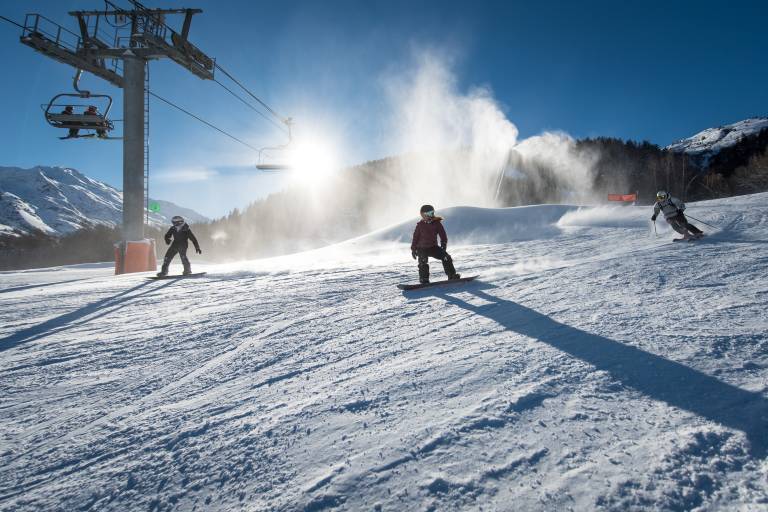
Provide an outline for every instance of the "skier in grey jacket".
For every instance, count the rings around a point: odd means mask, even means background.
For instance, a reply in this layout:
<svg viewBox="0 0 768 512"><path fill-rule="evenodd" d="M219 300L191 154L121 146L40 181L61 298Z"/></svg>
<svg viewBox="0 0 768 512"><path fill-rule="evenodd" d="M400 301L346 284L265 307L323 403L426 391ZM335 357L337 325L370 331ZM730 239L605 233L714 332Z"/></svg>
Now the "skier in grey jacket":
<svg viewBox="0 0 768 512"><path fill-rule="evenodd" d="M654 213L650 219L654 222L661 211L664 215L665 219L675 231L683 235L683 239L696 239L702 237L704 233L697 227L689 222L683 213L686 207L684 203L680 199L673 197L663 190L657 193L656 201L654 205Z"/></svg>

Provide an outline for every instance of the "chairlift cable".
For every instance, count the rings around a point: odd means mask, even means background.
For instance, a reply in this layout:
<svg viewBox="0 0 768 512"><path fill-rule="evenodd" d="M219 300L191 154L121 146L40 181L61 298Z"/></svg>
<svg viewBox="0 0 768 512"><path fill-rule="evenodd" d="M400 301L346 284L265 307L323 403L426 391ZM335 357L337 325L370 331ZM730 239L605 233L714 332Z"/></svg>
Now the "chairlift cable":
<svg viewBox="0 0 768 512"><path fill-rule="evenodd" d="M4 16L0 15L0 19L1 19L15 25L20 28L24 29L25 27L22 25Z"/></svg>
<svg viewBox="0 0 768 512"><path fill-rule="evenodd" d="M237 142L255 151L259 151L259 149L247 143L196 115L151 91L147 91L150 95L171 106ZM287 124L287 119L282 117L273 109L249 90L240 82L218 64L214 66L223 73L260 104L273 116L283 124ZM218 80L213 80L235 97L255 111L278 128L284 130L286 129L267 116L223 84ZM0 15L0 19L10 23L24 30L24 26L4 16ZM135 6L143 10L148 11L145 7L138 2L133 0L128 0ZM117 8L113 3L105 0L105 4L109 3ZM110 23L108 23L111 27L118 28Z"/></svg>
<svg viewBox="0 0 768 512"><path fill-rule="evenodd" d="M179 110L184 113L210 127L241 144L255 151L258 151L258 149L225 131L196 115L151 91L147 92L154 97Z"/></svg>
<svg viewBox="0 0 768 512"><path fill-rule="evenodd" d="M122 25L114 24L109 21L109 16L105 14L104 18L107 24L116 29L120 29L124 28L130 24L130 20L128 20L124 23ZM112 2L108 0L104 0L106 6L105 10L108 10L110 7L116 11L125 10Z"/></svg>
<svg viewBox="0 0 768 512"><path fill-rule="evenodd" d="M212 80L215 82L237 99L253 110L258 114L277 128L281 130L286 131L285 126L279 124L273 119L265 114L260 110L239 95L223 84L223 83L216 79Z"/></svg>
<svg viewBox="0 0 768 512"><path fill-rule="evenodd" d="M248 89L240 82L224 69L216 62L214 67L223 73L234 82L241 88L250 96L254 99L266 109L277 119L285 125L287 119L281 116L267 104L259 98Z"/></svg>
<svg viewBox="0 0 768 512"><path fill-rule="evenodd" d="M281 126L274 122L274 120L271 121L275 126L290 134L290 129L284 127L289 125L290 120L281 116L272 108L248 89L239 81L222 67L218 64L214 62L214 66L236 84L261 105L283 125ZM137 0L128 0L135 8L154 18L156 22L175 33L176 32L162 20L155 18L155 14ZM242 102L258 113L267 120L270 120L262 112L253 107L252 105L236 94L230 89L222 84L219 80L213 80ZM105 0L105 4L112 5L117 11L118 7L110 0Z"/></svg>

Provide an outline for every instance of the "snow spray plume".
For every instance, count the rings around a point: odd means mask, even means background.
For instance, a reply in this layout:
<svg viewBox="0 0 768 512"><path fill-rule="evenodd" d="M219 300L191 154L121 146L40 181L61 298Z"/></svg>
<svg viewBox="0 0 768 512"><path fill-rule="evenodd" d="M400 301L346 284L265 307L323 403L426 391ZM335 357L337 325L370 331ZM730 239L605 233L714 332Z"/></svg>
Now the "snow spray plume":
<svg viewBox="0 0 768 512"><path fill-rule="evenodd" d="M427 202L442 208L458 205L488 207L546 202L584 202L592 199L593 167L596 157L590 151L576 151L574 139L564 133L547 133L518 142L518 129L505 115L487 88L474 88L465 93L459 91L456 80L444 58L425 51L417 58L415 68L388 80L386 89L392 106L390 153L402 156L388 160L385 175L389 176L391 193L381 194L373 206L379 221L395 222L412 215L418 205ZM512 191L499 195L500 184ZM518 181L508 179L508 174L525 178ZM499 184L499 177L503 171L507 177Z"/></svg>
<svg viewBox="0 0 768 512"><path fill-rule="evenodd" d="M576 148L576 144L572 137L562 132L549 132L523 140L511 151L505 175L505 186L502 191L504 203L513 205L539 203L567 202L573 204L581 204L594 201L593 182L594 166L598 158L595 151Z"/></svg>
<svg viewBox="0 0 768 512"><path fill-rule="evenodd" d="M551 202L582 202L588 199L592 181L592 159L586 151L576 151L574 140L565 134L547 133L518 142L518 129L506 117L486 87L461 92L445 58L426 52L416 58L414 66L389 77L384 84L392 115L384 141L386 152L394 157L367 163L338 173L318 172L320 161L345 162L343 147L330 134L333 123L323 123L305 135L310 139L307 148L320 148L326 151L309 151L299 160L308 172L294 174L296 178L286 189L252 205L241 215L229 220L227 229L236 226L237 236L229 241L218 240L228 258L249 258L293 252L326 245L417 216L420 204L435 204L439 210L454 206L494 207L503 205ZM505 193L498 196L499 177L506 168ZM303 137L297 132L296 149ZM319 158L328 153L336 158Z"/></svg>
<svg viewBox="0 0 768 512"><path fill-rule="evenodd" d="M507 159L508 153L517 141L518 130L505 116L486 88L476 88L464 94L459 91L455 79L442 58L430 53L424 53L417 57L415 69L386 80L386 91L392 107L391 134L388 141L390 153L401 156L389 162L389 173L399 184L397 193L389 197L382 197L375 209L378 218L393 222L415 214L419 205L426 202L436 204L440 208L457 205L494 206L494 184Z"/></svg>

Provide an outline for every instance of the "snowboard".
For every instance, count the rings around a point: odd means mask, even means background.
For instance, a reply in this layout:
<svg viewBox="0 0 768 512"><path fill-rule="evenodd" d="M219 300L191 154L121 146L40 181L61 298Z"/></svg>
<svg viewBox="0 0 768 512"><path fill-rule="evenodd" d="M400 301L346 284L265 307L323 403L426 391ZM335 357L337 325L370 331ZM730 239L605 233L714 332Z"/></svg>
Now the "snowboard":
<svg viewBox="0 0 768 512"><path fill-rule="evenodd" d="M197 277L202 276L206 274L206 272L200 272L198 273L194 273L186 275L176 275L154 276L150 276L146 279L155 280L178 279Z"/></svg>
<svg viewBox="0 0 768 512"><path fill-rule="evenodd" d="M470 282L480 276L476 276L464 277L459 279L438 281L432 282L425 284L398 284L397 287L402 290L408 291L429 288L439 286L450 285L454 284Z"/></svg>

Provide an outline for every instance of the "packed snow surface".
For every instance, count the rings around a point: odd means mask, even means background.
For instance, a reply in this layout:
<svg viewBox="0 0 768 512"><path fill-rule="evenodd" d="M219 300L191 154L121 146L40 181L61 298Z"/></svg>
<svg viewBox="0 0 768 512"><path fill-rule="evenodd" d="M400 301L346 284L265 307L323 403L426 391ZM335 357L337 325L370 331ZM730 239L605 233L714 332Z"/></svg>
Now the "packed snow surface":
<svg viewBox="0 0 768 512"><path fill-rule="evenodd" d="M756 134L768 127L768 116L748 119L731 124L715 128L708 128L688 138L682 139L670 145L665 148L677 152L684 152L696 156L712 156L720 151L737 143L743 137Z"/></svg>
<svg viewBox="0 0 768 512"><path fill-rule="evenodd" d="M555 205L495 210L456 208L443 211L451 253L460 273L481 276L474 283L403 294L394 285L417 280L417 271L406 242L416 220L318 251L228 265L192 264L209 274L196 279L152 281L145 274L114 277L108 264L0 273L0 511L77 510L122 511L520 510L531 511L602 510L768 510L768 288L768 194L690 204L687 211L709 235L697 243L672 243L673 233L660 221L654 238L649 207L581 208ZM432 263L432 279L442 278L440 263Z"/></svg>
<svg viewBox="0 0 768 512"><path fill-rule="evenodd" d="M107 184L84 175L74 169L59 167L39 167L28 169L13 167L0 167L0 236L38 231L51 235L62 235L87 226L96 224L115 226L122 222L122 192ZM192 210L180 207L170 202L152 199L159 207L159 211L150 213L149 223L158 226L167 226L174 215L182 215L190 222L204 222L208 219Z"/></svg>

